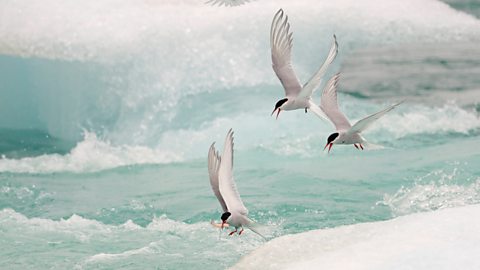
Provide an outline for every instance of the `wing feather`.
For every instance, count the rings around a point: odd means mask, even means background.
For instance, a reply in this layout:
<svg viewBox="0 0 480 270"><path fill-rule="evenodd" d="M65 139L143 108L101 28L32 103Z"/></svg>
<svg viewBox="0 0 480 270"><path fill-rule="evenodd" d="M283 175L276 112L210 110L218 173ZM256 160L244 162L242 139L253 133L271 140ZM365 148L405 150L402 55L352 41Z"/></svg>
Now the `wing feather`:
<svg viewBox="0 0 480 270"><path fill-rule="evenodd" d="M223 212L227 212L227 206L224 200L221 195L219 188L219 181L218 174L219 168L221 161L219 154L216 150L214 144L216 143L212 143L209 150L208 157L208 169L210 181L211 186L214 193L220 203L222 207Z"/></svg>
<svg viewBox="0 0 480 270"><path fill-rule="evenodd" d="M229 211L238 212L244 215L248 215L248 210L244 205L241 199L236 186L233 176L233 131L234 130L230 129L226 137L224 146L224 150L220 164L219 171L218 170L219 188L220 192L226 204Z"/></svg>
<svg viewBox="0 0 480 270"><path fill-rule="evenodd" d="M405 101L401 101L388 107L383 110L373 114L360 120L353 125L348 132L349 133L359 133L363 131L368 128L371 124L383 116L387 113L395 108L399 105Z"/></svg>
<svg viewBox="0 0 480 270"><path fill-rule="evenodd" d="M291 52L293 39L290 30L290 25L288 21L288 16L285 15L283 10L281 8L275 15L272 22L270 34L270 38L272 59L272 66L274 71L284 87L286 96L296 96L301 91L302 87L291 65Z"/></svg>
<svg viewBox="0 0 480 270"><path fill-rule="evenodd" d="M309 100L309 109L316 115L321 119L325 121L328 121L328 119L324 112L316 105L313 101Z"/></svg>
<svg viewBox="0 0 480 270"><path fill-rule="evenodd" d="M299 97L307 98L311 97L311 96L315 90L319 87L325 74L325 73L329 66L334 60L335 59L338 52L338 45L335 34L333 37L334 39L332 45L328 54L324 62L317 72L316 72L304 86L299 95Z"/></svg>
<svg viewBox="0 0 480 270"><path fill-rule="evenodd" d="M220 6L224 5L227 6L239 6L244 4L248 2L250 2L250 0L208 0L210 1L206 1L205 4L210 4L213 6L217 5Z"/></svg>
<svg viewBox="0 0 480 270"><path fill-rule="evenodd" d="M345 115L341 112L338 105L337 94L337 88L340 74L338 73L332 77L327 83L325 87L322 92L321 101L320 107L334 125L337 130L349 130L351 126L350 122L348 120Z"/></svg>

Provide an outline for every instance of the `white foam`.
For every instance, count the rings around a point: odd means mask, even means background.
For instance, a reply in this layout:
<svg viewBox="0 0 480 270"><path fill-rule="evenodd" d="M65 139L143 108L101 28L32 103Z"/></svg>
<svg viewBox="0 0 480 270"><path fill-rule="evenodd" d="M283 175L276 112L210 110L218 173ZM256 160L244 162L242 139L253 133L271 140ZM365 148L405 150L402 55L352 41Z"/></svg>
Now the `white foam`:
<svg viewBox="0 0 480 270"><path fill-rule="evenodd" d="M412 187L403 187L394 194L392 195L385 195L382 203L390 207L394 215L402 215L422 211L427 211L471 204L480 202L480 179L469 185L443 184L438 184L433 182L428 184L416 184Z"/></svg>
<svg viewBox="0 0 480 270"><path fill-rule="evenodd" d="M396 216L420 212L468 205L480 203L480 178L469 179L470 177L462 173L457 167L458 164L452 164L455 166L451 172L444 168L436 170L416 179L412 186L403 186L393 194L385 194L383 200L376 204L387 205L391 210L393 215Z"/></svg>
<svg viewBox="0 0 480 270"><path fill-rule="evenodd" d="M171 233L176 233L189 232L202 229L202 230L212 228L207 222L195 224L188 224L170 219L165 216L155 217L145 228L139 225L130 220L118 225L108 225L93 219L89 219L75 214L66 219L53 220L51 219L34 217L30 218L9 208L0 210L0 223L7 227L14 228L22 228L25 232L30 231L37 233L43 233L52 232L71 235L83 242L89 240L93 237L101 235L105 236L125 233L130 235L133 231L147 233L160 233L164 232Z"/></svg>
<svg viewBox="0 0 480 270"><path fill-rule="evenodd" d="M227 256L233 253L238 254L245 254L261 244L264 240L252 232L247 231L240 237L227 237L228 231L224 230L219 240L219 231L206 222L190 224L170 219L165 216L156 217L145 227L139 226L130 220L118 225L105 224L96 220L74 215L66 219L53 220L48 218L28 217L11 209L2 209L0 213L0 224L7 240L22 242L22 236L33 246L42 246L47 242L52 245L68 243L69 246L82 248L81 253L76 253L74 258L70 257L66 267L72 268L71 263L76 262L75 267L79 269L100 267L105 263L107 268L112 268L111 264L117 261L127 260L131 263L132 257L140 256L150 262L156 264L164 262L166 257L192 258L196 260L202 260L206 257L211 257L224 264L231 261ZM203 243L200 245L192 245L192 243ZM217 248L204 248L213 246ZM171 261L167 260L170 266Z"/></svg>
<svg viewBox="0 0 480 270"><path fill-rule="evenodd" d="M279 237L267 243L243 258L232 269L379 269L480 269L480 261L476 258L480 251L480 205L468 206L406 216L387 221L358 224Z"/></svg>
<svg viewBox="0 0 480 270"><path fill-rule="evenodd" d="M402 108L391 112L386 115L367 132L373 132L381 130L386 131L398 138L413 134L420 134L424 133L429 134L450 132L463 133L465 134L474 129L480 128L480 116L475 111L462 108L452 103L449 103L439 107L428 107L424 105L401 104Z"/></svg>
<svg viewBox="0 0 480 270"><path fill-rule="evenodd" d="M236 140L236 151L250 150L260 147L281 156L297 156L310 157L322 155L322 151L316 151L322 147L325 137L332 130L329 126L319 122L313 126L311 121L318 121L314 116L296 112L283 114L280 122L266 116L264 111L254 112L241 113L232 117L220 117L211 122L207 122L198 129L180 129L166 131L160 134L156 146L152 147L129 145L116 145L98 138L94 133L85 132L84 139L80 142L66 155L52 154L18 159L0 158L0 172L35 173L70 172L94 172L124 166L140 164L162 164L204 158L206 149L214 141L221 142L227 129L232 127L240 137ZM454 132L466 134L472 130L480 128L480 117L476 112L461 108L453 104L448 104L441 107L430 107L405 103L400 107L385 116L372 126L365 134L366 139L374 143L380 143L384 141L390 141L410 135L419 134L432 134L448 132ZM353 110L349 106L355 104L356 114L368 114L379 110L383 105L353 102L349 99L345 103L347 111ZM249 130L266 130L253 136L248 133ZM290 129L294 124L296 129ZM369 140L373 138L379 141Z"/></svg>
<svg viewBox="0 0 480 270"><path fill-rule="evenodd" d="M29 218L11 209L4 209L0 211L0 222L5 226L11 223L11 227L15 228L27 226L29 230L48 232L57 232L73 236L79 241L84 242L89 240L93 234L110 233L115 226L108 226L94 220L86 219L77 215L73 215L67 219L61 219L57 221L41 218Z"/></svg>
<svg viewBox="0 0 480 270"><path fill-rule="evenodd" d="M28 71L32 78L21 97L13 95L4 103L15 103L7 113L22 115L26 121L5 121L7 127L31 127L30 122L57 137L78 140L79 128L86 127L98 133L107 134L109 140L119 143L152 146L158 139L158 135L168 129L177 113L179 102L201 93L223 91L237 87L249 87L268 84L278 85L278 79L272 74L268 40L269 27L274 12L282 6L289 15L295 35L294 55L296 71L304 82L316 68L330 45L332 33L336 33L343 53L339 54L339 61L353 49L374 44L396 44L408 42L477 41L480 36L480 22L472 16L457 11L438 1L385 0L380 4L374 0L359 2L355 0L327 1L305 0L301 1L275 0L256 1L236 8L220 8L206 5L200 0L176 1L158 1L154 0L132 1L107 0L101 1L47 0L40 2L6 0L0 2L0 54L36 58L35 61L14 59L9 59ZM23 85L23 77L12 76L5 85Z"/></svg>
<svg viewBox="0 0 480 270"><path fill-rule="evenodd" d="M136 249L129 250L119 253L99 253L92 256L88 258L85 262L85 263L89 263L98 262L109 260L120 259L136 255L152 254L160 252L159 247L159 242L152 242L146 246Z"/></svg>
<svg viewBox="0 0 480 270"><path fill-rule="evenodd" d="M177 161L183 158L172 152L157 150L142 146L132 146L126 145L114 146L107 142L98 139L94 133L85 132L84 140L80 142L67 155L52 154L35 157L28 157L20 159L12 159L4 158L0 159L0 171L30 173L41 173L62 172L66 171L73 172L90 172L134 164L164 163Z"/></svg>
<svg viewBox="0 0 480 270"><path fill-rule="evenodd" d="M206 5L201 1L119 1L115 0L95 1L72 1L46 0L39 3L21 2L9 0L1 2L2 17L0 15L0 53L6 54L79 60L94 59L110 60L119 57L123 59L160 45L167 57L169 52L175 52L175 46L170 47L165 41L175 42L180 40L182 54L195 54L200 61L211 64L217 61L205 61L214 57L224 58L221 54L229 55L233 67L242 64L235 56L237 49L242 49L242 53L253 57L258 56L258 46L250 42L256 39L262 40L262 44L267 41L268 29L272 15L279 7L283 7L291 16L292 20L309 20L306 25L314 23L322 29L334 29L339 34L351 33L362 42L368 41L385 42L410 40L420 38L426 41L465 39L479 33L479 21L469 15L456 11L443 3L431 0L418 2L414 0L398 1L363 1L359 4L356 0L327 1L321 2L308 0L300 1L259 1L234 9L220 9ZM249 43L249 47L229 41L226 45L221 41L233 34L234 37L243 36ZM296 23L297 33L302 31L301 23ZM211 53L205 49L211 46ZM417 12L422 9L429 12ZM186 59L194 60L193 56Z"/></svg>

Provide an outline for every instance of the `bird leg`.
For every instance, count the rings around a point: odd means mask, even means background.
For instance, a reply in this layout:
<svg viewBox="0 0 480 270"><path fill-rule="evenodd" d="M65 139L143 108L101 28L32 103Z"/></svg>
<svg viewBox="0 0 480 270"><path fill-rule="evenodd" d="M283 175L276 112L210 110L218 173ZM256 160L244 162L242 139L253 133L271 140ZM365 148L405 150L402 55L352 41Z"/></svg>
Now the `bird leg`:
<svg viewBox="0 0 480 270"><path fill-rule="evenodd" d="M359 150L360 150L358 146L356 145L358 144L354 144L355 148Z"/></svg>
<svg viewBox="0 0 480 270"><path fill-rule="evenodd" d="M362 144L359 144L361 149L364 150L364 146L363 148Z"/></svg>
<svg viewBox="0 0 480 270"><path fill-rule="evenodd" d="M236 229L228 234L230 235L230 236L234 234L236 231L237 233L237 229Z"/></svg>
<svg viewBox="0 0 480 270"><path fill-rule="evenodd" d="M241 235L242 234L244 230L243 228L243 226L241 230L238 234Z"/></svg>
<svg viewBox="0 0 480 270"><path fill-rule="evenodd" d="M307 107L305 107L305 113L307 113Z"/></svg>

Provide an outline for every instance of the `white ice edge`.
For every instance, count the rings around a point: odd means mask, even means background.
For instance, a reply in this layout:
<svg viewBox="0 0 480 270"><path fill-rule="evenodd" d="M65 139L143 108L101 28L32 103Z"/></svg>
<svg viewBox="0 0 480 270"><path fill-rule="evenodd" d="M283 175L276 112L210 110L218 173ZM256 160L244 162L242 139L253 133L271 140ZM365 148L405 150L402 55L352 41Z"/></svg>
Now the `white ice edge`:
<svg viewBox="0 0 480 270"><path fill-rule="evenodd" d="M424 213L413 214L386 221L357 224L328 229L321 229L293 235L288 235L277 238L267 243L243 258L231 269L383 269L480 269L480 261L477 257L480 252L480 205L470 205L465 207L453 208Z"/></svg>

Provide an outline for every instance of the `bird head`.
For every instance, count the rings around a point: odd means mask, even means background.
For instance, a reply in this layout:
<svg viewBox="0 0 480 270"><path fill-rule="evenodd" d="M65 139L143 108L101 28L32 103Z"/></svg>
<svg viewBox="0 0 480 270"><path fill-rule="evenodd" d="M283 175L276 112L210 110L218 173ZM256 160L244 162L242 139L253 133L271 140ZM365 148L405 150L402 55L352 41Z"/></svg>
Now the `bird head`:
<svg viewBox="0 0 480 270"><path fill-rule="evenodd" d="M327 146L329 147L328 150L329 153L333 145L333 142L338 138L339 134L338 132L334 132L336 133L332 133L327 139L327 143L324 148L323 150L324 150L328 147Z"/></svg>
<svg viewBox="0 0 480 270"><path fill-rule="evenodd" d="M222 228L223 229L225 223L227 223L227 220L230 218L231 214L230 212L226 212L221 215L222 225L221 224Z"/></svg>
<svg viewBox="0 0 480 270"><path fill-rule="evenodd" d="M278 120L278 116L281 110L285 104L288 100L288 98L284 98L284 99L279 100L275 105L274 111L273 109L271 116L272 115L277 111L276 119L277 118Z"/></svg>

